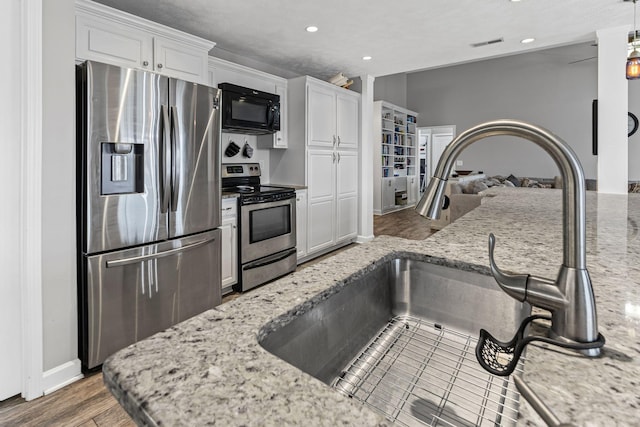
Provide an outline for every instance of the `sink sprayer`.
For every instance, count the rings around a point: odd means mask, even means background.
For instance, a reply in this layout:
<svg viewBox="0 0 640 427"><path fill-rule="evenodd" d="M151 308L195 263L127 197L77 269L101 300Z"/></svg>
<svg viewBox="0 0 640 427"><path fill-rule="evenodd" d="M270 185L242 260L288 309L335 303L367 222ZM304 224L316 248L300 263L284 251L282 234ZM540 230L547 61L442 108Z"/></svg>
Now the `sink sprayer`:
<svg viewBox="0 0 640 427"><path fill-rule="evenodd" d="M563 181L563 262L555 280L524 274L508 274L501 271L495 263L493 255L496 240L493 234L489 234L489 254L491 271L500 288L513 298L550 311L552 317L537 315L525 319L511 341L501 343L483 329L476 349L477 360L486 370L494 374L505 376L512 373L525 346L533 341L540 341L579 351L588 356L598 356L605 341L604 337L598 333L596 308L591 281L586 266L586 253L585 186L583 169L576 155L566 143L547 130L525 122L513 120L497 120L478 125L462 133L447 145L438 163L434 175L416 208L420 214L432 219L438 219L443 204L445 188L455 160L466 147L477 141L491 136L506 135L520 137L535 143L546 151L553 159L560 170ZM535 319L550 319L549 337L524 335L527 327Z"/></svg>

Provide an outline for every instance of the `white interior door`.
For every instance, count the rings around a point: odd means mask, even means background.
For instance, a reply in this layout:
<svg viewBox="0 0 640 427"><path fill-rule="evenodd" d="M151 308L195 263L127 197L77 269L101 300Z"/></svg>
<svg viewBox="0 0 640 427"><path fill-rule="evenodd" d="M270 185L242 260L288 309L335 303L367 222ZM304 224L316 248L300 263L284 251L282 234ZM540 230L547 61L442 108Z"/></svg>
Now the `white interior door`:
<svg viewBox="0 0 640 427"><path fill-rule="evenodd" d="M430 163L431 153L430 155L431 139L431 128L418 128L418 143L419 149L418 153L419 157L420 173L419 191L421 195L424 191L431 176L432 171Z"/></svg>
<svg viewBox="0 0 640 427"><path fill-rule="evenodd" d="M433 133L431 140L431 153L430 166L429 168L432 176L435 173L436 167L441 156L448 143L452 141L454 136L453 133Z"/></svg>

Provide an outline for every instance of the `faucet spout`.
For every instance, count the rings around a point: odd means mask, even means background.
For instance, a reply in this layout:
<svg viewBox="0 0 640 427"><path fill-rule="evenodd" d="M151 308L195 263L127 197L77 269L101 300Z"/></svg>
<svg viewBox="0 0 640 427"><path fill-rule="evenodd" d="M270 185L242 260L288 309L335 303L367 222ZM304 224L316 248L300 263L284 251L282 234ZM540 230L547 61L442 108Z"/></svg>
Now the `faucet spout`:
<svg viewBox="0 0 640 427"><path fill-rule="evenodd" d="M545 150L553 159L560 171L563 181L563 261L557 279L553 280L526 275L505 274L493 262L493 249L495 238L490 237L490 256L492 273L503 290L514 298L552 311L551 333L554 337L568 342L591 343L598 341L596 309L591 282L586 267L586 227L585 186L583 169L575 153L563 140L547 130L525 122L514 120L497 120L478 125L460 134L445 149L438 163L434 175L416 209L422 215L436 220L443 202L446 183L457 157L469 145L484 138L501 135L515 136L531 141ZM593 349L588 355L597 355L600 349Z"/></svg>

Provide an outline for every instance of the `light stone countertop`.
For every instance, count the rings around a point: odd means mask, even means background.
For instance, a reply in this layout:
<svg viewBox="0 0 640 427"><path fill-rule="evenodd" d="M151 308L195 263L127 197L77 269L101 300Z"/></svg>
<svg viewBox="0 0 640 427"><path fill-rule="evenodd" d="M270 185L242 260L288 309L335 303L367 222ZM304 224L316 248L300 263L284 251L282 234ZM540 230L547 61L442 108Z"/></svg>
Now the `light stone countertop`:
<svg viewBox="0 0 640 427"><path fill-rule="evenodd" d="M481 206L425 240L415 241L383 236L345 251L253 291L122 350L107 360L103 367L105 384L138 424L143 425L387 425L388 421L377 413L343 396L324 384L265 351L258 343L258 332L263 325L282 315L285 322L342 287L344 279L353 274L363 274L382 261L403 252L442 258L450 265L469 264L465 267L487 271L487 234L493 232L497 239L495 254L497 264L504 270L555 278L562 258L561 190L506 189L491 193ZM631 426L640 424L640 195L601 195L587 192L587 265L592 279L597 304L599 329L607 341L601 358L589 358L532 345L528 348L524 379L563 422L571 422L579 426ZM519 426L544 425L536 413L521 399Z"/></svg>

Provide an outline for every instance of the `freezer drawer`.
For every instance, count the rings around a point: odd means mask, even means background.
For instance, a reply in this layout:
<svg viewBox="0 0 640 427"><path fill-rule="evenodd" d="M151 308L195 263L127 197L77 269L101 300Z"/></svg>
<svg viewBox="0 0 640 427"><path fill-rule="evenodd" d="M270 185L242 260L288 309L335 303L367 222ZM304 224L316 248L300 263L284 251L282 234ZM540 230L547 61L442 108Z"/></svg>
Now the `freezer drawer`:
<svg viewBox="0 0 640 427"><path fill-rule="evenodd" d="M221 303L220 278L220 229L180 239L176 239L138 248L85 257L83 261L86 274L84 282L81 286L81 300L80 355L84 369L91 369L103 363L106 357L130 344L142 339L213 307Z"/></svg>

